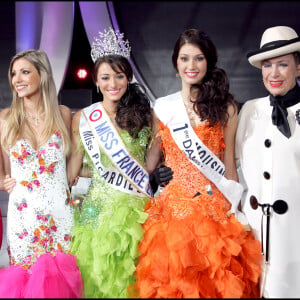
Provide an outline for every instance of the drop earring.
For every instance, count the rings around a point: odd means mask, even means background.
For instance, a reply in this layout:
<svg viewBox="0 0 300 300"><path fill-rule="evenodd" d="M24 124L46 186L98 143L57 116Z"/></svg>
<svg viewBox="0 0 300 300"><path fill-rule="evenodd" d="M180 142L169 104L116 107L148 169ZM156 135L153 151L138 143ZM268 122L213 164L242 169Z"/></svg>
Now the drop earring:
<svg viewBox="0 0 300 300"><path fill-rule="evenodd" d="M99 93L99 87L97 85L97 93Z"/></svg>

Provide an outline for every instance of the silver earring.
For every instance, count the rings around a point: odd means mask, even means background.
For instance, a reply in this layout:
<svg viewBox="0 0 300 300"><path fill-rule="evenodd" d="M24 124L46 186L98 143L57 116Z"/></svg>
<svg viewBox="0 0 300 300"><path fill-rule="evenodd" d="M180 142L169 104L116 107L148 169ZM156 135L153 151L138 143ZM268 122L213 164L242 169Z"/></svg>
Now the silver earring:
<svg viewBox="0 0 300 300"><path fill-rule="evenodd" d="M97 93L99 93L99 87L97 85Z"/></svg>

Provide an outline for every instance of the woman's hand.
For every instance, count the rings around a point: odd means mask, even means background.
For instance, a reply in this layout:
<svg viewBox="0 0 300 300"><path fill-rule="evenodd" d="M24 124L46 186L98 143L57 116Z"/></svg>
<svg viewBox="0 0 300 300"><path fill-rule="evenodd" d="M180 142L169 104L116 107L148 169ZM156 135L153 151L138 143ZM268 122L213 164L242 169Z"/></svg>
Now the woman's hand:
<svg viewBox="0 0 300 300"><path fill-rule="evenodd" d="M161 166L157 168L150 174L149 179L151 188L153 192L154 195L157 190L159 185L160 186L162 187L166 186L173 177L173 172L171 168L163 165L161 165Z"/></svg>
<svg viewBox="0 0 300 300"><path fill-rule="evenodd" d="M11 178L10 175L6 175L3 181L3 190L4 190L9 193L11 192L16 184L16 180L15 178Z"/></svg>

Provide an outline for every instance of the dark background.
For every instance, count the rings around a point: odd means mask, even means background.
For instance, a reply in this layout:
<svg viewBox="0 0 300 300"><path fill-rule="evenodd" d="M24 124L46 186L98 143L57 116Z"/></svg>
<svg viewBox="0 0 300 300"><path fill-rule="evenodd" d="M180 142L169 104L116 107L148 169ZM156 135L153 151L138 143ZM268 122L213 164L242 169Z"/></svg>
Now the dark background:
<svg viewBox="0 0 300 300"><path fill-rule="evenodd" d="M180 79L175 77L175 73L171 61L172 51L176 40L181 32L188 28L201 28L209 34L217 46L219 57L219 66L225 69L229 77L232 91L238 101L243 102L249 99L266 94L261 78L260 70L251 66L246 59L246 53L250 50L258 48L263 31L268 27L282 25L291 26L300 34L300 2L294 1L184 1L130 2L116 2L115 7L116 14L120 27L124 29L128 38L132 43L133 58L153 93L158 97L171 93L180 89Z"/></svg>
<svg viewBox="0 0 300 300"><path fill-rule="evenodd" d="M282 25L292 26L299 34L300 30L300 2L296 1L113 1L115 12L121 31L130 42L132 50L132 58L142 77L155 98L180 90L180 79L175 77L175 73L171 61L171 57L174 44L180 33L185 29L195 27L202 29L209 34L217 46L219 57L219 66L225 69L229 77L231 90L237 101L242 103L251 98L263 96L267 93L262 84L260 70L251 66L246 59L246 53L259 47L261 35L267 27ZM0 2L0 109L9 106L11 101L11 95L7 77L7 72L10 59L15 53L15 1L10 1ZM90 48L82 23L78 2L75 1L75 17L73 42L68 69L60 95L65 94L70 90L89 89L94 102L98 100L91 78L84 82L78 81L74 75L74 70L78 65L82 64L91 69ZM72 108L73 104L60 98Z"/></svg>

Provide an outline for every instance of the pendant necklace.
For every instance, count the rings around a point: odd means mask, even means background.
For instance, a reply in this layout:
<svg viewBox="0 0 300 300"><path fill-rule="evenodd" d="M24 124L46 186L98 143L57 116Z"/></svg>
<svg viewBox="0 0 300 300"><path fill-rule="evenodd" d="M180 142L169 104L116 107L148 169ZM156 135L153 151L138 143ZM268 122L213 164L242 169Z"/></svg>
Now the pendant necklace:
<svg viewBox="0 0 300 300"><path fill-rule="evenodd" d="M36 117L31 115L31 114L26 113L25 116L25 118L29 119L28 118L28 117L34 121L35 121L35 126L37 127L39 124L39 117L38 113Z"/></svg>

